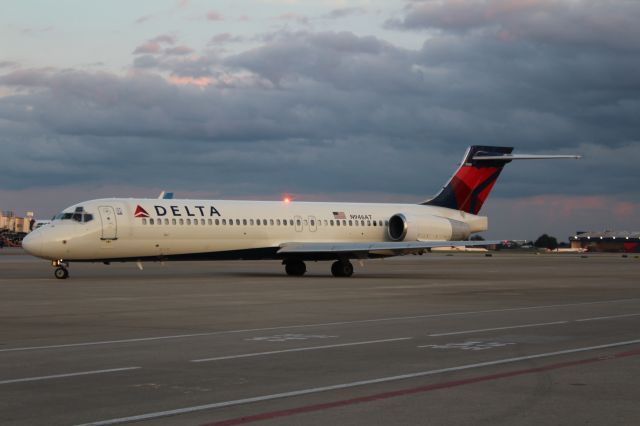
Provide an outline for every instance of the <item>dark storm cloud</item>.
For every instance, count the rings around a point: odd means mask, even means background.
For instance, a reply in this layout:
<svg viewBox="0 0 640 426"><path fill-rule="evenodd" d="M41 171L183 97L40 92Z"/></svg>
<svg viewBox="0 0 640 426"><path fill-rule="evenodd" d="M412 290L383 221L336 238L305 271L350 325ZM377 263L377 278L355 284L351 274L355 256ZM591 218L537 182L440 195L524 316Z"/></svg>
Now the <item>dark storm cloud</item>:
<svg viewBox="0 0 640 426"><path fill-rule="evenodd" d="M376 37L357 36L349 32L280 32L267 35L262 46L223 58L206 51L191 55L165 55L163 46L152 54L136 54L133 74L125 76L74 70L15 70L0 77L0 86L13 92L0 98L0 143L11 158L22 158L0 172L2 180L16 186L86 182L129 182L156 187L168 179L178 189L228 188L237 195L267 193L283 190L305 192L399 192L417 200L433 192L450 175L467 144L515 145L520 152L581 152L591 157L591 161L510 166L508 179L500 186L502 195L523 195L546 193L606 193L638 198L637 189L623 182L638 181L640 88L640 58L628 49L602 49L600 43L586 44L583 48L519 38L505 38L473 29L450 31L430 36L419 50L402 49ZM159 44L176 44L176 38L148 40Z"/></svg>
<svg viewBox="0 0 640 426"><path fill-rule="evenodd" d="M589 48L600 47L639 51L640 45L637 41L640 37L640 28L637 24L637 19L640 14L640 3L634 0L607 1L595 0L579 0L575 1L555 0L460 0L455 2L441 1L424 1L407 3L405 16L400 19L392 19L386 23L391 27L409 29L435 29L454 32L471 32L480 30L494 33L505 40L517 38L552 44L566 44L579 45Z"/></svg>

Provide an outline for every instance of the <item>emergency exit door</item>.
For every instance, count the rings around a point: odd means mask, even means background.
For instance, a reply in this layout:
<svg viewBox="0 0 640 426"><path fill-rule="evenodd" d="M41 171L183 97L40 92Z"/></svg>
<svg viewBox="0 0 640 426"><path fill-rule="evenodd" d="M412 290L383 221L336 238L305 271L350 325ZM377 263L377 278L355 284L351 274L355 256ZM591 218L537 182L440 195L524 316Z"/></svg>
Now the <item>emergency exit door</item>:
<svg viewBox="0 0 640 426"><path fill-rule="evenodd" d="M115 212L113 207L109 206L101 206L98 208L102 224L102 231L101 240L113 240L117 239L117 224Z"/></svg>

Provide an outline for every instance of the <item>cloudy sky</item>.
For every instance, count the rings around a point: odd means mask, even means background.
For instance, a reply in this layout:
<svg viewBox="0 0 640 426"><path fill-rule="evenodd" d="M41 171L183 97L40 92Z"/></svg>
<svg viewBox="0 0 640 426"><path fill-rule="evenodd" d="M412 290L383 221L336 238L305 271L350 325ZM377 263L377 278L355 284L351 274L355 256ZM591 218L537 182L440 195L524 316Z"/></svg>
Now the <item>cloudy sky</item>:
<svg viewBox="0 0 640 426"><path fill-rule="evenodd" d="M299 200L419 202L433 195L452 173L468 144L513 145L521 153L582 153L585 160L509 164L481 213L490 216L490 238L534 238L545 231L564 239L578 229L640 229L640 3L636 0L395 0L240 0L234 1L174 0L98 1L75 0L43 1L27 0L5 4L0 19L0 210L33 211L42 219L77 201L105 196L154 197L162 190L173 190L178 197L277 199L289 193Z"/></svg>

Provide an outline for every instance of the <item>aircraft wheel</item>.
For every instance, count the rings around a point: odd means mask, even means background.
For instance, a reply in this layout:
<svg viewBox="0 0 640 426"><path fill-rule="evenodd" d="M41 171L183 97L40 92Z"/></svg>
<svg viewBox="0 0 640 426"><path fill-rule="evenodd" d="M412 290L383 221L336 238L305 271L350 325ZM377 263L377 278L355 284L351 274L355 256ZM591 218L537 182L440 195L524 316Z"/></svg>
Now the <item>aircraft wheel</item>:
<svg viewBox="0 0 640 426"><path fill-rule="evenodd" d="M54 270L54 276L58 279L66 279L69 277L69 273L67 269L60 267Z"/></svg>
<svg viewBox="0 0 640 426"><path fill-rule="evenodd" d="M353 275L353 265L348 261L337 261L332 264L331 271L334 277L349 277Z"/></svg>
<svg viewBox="0 0 640 426"><path fill-rule="evenodd" d="M304 262L300 261L290 261L285 264L285 270L287 274L287 275L294 276L301 276L305 274L306 272L306 266Z"/></svg>

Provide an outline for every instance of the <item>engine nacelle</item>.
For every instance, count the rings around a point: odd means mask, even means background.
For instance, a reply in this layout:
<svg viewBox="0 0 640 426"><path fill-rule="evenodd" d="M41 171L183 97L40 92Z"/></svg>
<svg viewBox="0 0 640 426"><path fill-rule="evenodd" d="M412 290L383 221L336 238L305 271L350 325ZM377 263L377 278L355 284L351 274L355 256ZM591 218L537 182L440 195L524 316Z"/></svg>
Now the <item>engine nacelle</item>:
<svg viewBox="0 0 640 426"><path fill-rule="evenodd" d="M463 222L438 216L428 215L409 215L402 213L396 213L389 219L388 234L389 239L393 241L443 240L466 240L471 233L469 225Z"/></svg>

